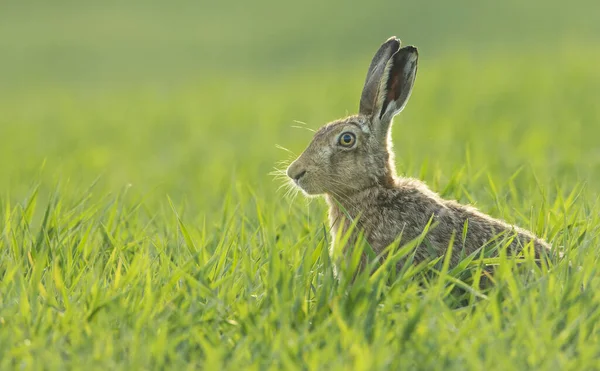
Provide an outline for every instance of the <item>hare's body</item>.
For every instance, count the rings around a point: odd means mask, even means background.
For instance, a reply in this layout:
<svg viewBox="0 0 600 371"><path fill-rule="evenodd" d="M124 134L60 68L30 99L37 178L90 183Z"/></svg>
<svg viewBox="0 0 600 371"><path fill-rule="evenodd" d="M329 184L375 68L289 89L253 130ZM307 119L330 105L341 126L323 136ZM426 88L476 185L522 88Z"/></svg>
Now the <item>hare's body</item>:
<svg viewBox="0 0 600 371"><path fill-rule="evenodd" d="M427 188L425 184L415 179L398 178L391 187L375 187L363 190L340 201L330 196L326 196L329 207L329 216L332 241L336 241L339 231L343 236L350 228L353 220L357 218L359 228L363 233L372 249L378 254L400 236L400 244L406 243L420 236L428 224L432 225L415 251L415 258L417 262L434 257L443 256L450 243L453 233L454 237L451 263L456 264L462 254L468 255L487 245L490 241L502 234L512 240L510 251L517 251L532 240L536 257L543 254L548 245L527 231L490 217L469 206L462 205L457 202L443 199ZM356 232L351 236L349 246L354 242Z"/></svg>
<svg viewBox="0 0 600 371"><path fill-rule="evenodd" d="M357 225L345 247L352 247L358 232L363 232L369 245L378 253L400 238L400 243L406 243L422 235L425 228L431 224L415 254L417 261L444 255L454 238L452 260L455 264L462 254L470 254L487 245L493 240L507 238L510 243L510 252L518 252L531 241L537 258L542 255L550 246L529 232L486 215L471 207L443 199L429 189L419 180L396 177L390 129L393 117L403 109L411 93L416 74L418 55L416 48L409 46L400 49L400 41L391 37L380 48L370 65L361 98L359 114L335 121L322 127L302 155L291 164L287 171L288 176L308 195L324 194L330 208L329 214L333 242L356 221Z"/></svg>

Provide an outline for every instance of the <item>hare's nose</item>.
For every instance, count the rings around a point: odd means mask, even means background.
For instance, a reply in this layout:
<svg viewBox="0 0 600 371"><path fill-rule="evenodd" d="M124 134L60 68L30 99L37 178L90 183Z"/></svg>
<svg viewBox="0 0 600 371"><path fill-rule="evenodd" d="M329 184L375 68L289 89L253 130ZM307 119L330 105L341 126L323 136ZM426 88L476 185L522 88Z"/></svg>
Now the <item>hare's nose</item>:
<svg viewBox="0 0 600 371"><path fill-rule="evenodd" d="M300 178L301 178L306 174L306 170L304 170L302 171L293 178L296 182L300 180Z"/></svg>
<svg viewBox="0 0 600 371"><path fill-rule="evenodd" d="M297 166L293 166L296 164L292 164L287 170L287 175L292 179L297 182L301 179L300 178L306 174L306 170L301 169L297 169Z"/></svg>

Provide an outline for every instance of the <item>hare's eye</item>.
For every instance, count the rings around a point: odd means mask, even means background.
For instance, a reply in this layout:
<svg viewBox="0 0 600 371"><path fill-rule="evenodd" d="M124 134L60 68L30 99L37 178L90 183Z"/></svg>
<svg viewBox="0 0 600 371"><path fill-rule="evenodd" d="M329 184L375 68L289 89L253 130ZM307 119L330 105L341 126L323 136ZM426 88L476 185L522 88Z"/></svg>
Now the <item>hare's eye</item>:
<svg viewBox="0 0 600 371"><path fill-rule="evenodd" d="M339 144L342 146L347 147L351 147L355 144L356 140L356 135L350 132L345 132L340 135L339 140Z"/></svg>

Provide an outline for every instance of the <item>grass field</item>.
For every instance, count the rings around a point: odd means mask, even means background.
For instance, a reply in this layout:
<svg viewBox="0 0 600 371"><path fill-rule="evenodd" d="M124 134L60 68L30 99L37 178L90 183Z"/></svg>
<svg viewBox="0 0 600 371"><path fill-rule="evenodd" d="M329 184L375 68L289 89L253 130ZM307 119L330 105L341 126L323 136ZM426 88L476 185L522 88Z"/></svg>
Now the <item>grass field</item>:
<svg viewBox="0 0 600 371"><path fill-rule="evenodd" d="M597 191L600 186L600 47L599 4L590 0L570 3L548 1L491 3L462 0L451 5L376 1L350 6L337 1L287 4L267 0L253 3L147 2L109 2L5 3L0 10L0 370L57 369L260 369L591 370L600 368L600 205ZM525 275L515 273L515 262L501 257L494 288L469 287L470 269L411 268L398 274L384 268L372 277L362 275L353 283L335 279L327 252L326 208L322 200L287 199L269 172L294 157L279 145L298 155L312 137L308 129L356 111L366 68L377 46L392 34L420 47L420 67L412 98L392 129L399 173L422 179L443 196L475 205L485 212L533 230L566 254L574 269L564 260Z"/></svg>

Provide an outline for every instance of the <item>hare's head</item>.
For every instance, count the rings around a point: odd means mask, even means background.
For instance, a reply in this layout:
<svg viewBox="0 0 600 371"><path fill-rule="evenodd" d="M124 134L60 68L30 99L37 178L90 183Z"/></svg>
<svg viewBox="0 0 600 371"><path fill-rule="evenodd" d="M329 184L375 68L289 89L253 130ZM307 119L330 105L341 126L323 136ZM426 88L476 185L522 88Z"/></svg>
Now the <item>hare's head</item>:
<svg viewBox="0 0 600 371"><path fill-rule="evenodd" d="M393 117L403 109L411 93L417 70L418 51L414 46L401 47L400 40L391 38L383 44L375 55L369 68L360 101L359 114L329 123L320 129L304 152L288 167L287 174L306 194L315 195L324 193L340 197L374 186L392 184L395 175L390 128Z"/></svg>

